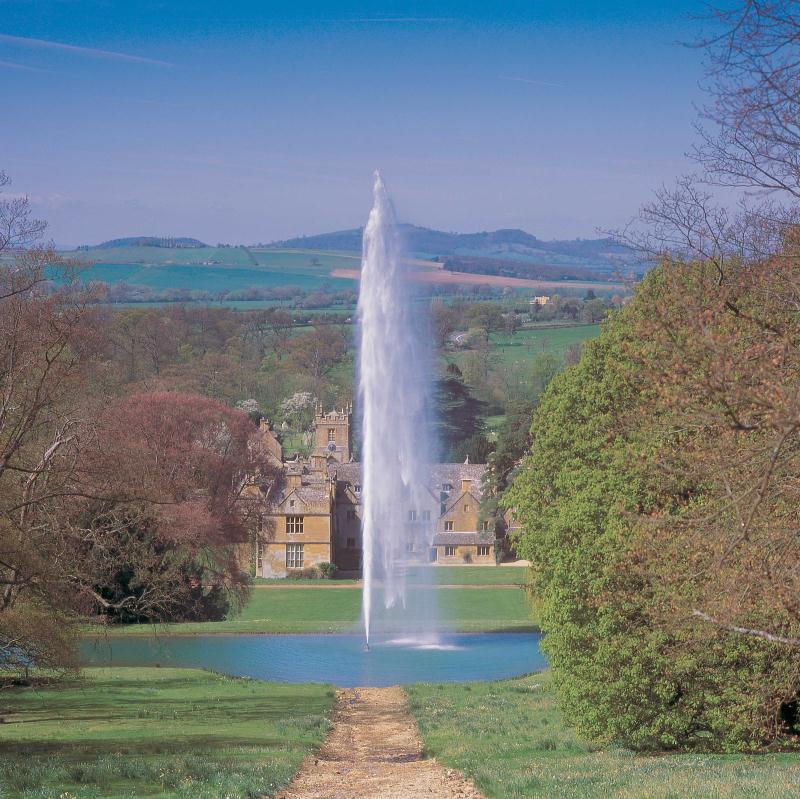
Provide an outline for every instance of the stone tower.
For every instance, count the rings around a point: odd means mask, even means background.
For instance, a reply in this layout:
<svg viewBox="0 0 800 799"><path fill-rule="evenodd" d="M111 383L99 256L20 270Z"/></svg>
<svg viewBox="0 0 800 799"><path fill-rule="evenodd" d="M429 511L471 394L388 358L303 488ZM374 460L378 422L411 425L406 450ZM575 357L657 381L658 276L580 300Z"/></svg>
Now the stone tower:
<svg viewBox="0 0 800 799"><path fill-rule="evenodd" d="M317 403L314 422L314 446L313 455L319 457L333 458L342 464L350 461L350 418L353 406L349 405L339 410L324 412L321 403Z"/></svg>

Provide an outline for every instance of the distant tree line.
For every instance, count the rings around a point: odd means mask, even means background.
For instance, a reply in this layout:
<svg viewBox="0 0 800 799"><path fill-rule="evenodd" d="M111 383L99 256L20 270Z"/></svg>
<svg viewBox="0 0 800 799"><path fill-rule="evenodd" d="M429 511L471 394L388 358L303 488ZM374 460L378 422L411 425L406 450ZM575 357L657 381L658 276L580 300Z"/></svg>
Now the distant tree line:
<svg viewBox="0 0 800 799"><path fill-rule="evenodd" d="M124 303L145 303L161 302L165 303L267 301L272 301L290 307L302 309L328 308L336 306L349 307L354 306L357 301L357 291L335 291L322 288L311 291L292 285L285 285L273 287L253 286L242 289L226 289L215 291L175 288L155 289L151 287L123 282L109 283L101 281L91 281L90 285L94 302ZM57 290L57 284L53 283L53 289Z"/></svg>
<svg viewBox="0 0 800 799"><path fill-rule="evenodd" d="M585 267L554 264L538 264L527 261L453 255L442 259L444 269L448 271L540 280L595 281L607 280L609 276L608 270L597 271ZM629 270L627 266L624 271L626 276Z"/></svg>

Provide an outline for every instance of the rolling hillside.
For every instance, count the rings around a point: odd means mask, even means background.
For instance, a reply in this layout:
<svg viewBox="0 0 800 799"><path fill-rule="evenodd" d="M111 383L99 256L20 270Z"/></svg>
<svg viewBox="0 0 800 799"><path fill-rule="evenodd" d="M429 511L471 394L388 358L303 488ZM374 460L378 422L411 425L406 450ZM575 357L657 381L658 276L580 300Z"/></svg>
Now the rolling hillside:
<svg viewBox="0 0 800 799"><path fill-rule="evenodd" d="M456 233L439 231L402 223L400 229L405 251L424 257L445 260L460 256L470 259L473 263L478 259L492 259L497 266L497 261L540 266L560 266L600 273L627 272L639 269L635 251L609 238L544 241L522 230L510 229L472 233ZM360 252L363 229L357 228L329 233L286 240L261 246L280 249L306 249Z"/></svg>

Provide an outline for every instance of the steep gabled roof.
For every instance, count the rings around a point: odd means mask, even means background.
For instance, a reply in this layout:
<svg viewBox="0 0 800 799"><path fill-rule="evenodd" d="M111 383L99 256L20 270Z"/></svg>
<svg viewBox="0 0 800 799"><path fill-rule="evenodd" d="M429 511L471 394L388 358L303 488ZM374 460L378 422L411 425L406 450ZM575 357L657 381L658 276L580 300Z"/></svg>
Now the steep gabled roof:
<svg viewBox="0 0 800 799"><path fill-rule="evenodd" d="M435 501L439 501L439 493L443 484L451 484L453 492L461 492L461 480L467 480L471 481L470 493L479 503L482 495L482 482L487 466L483 464L473 464L463 463L459 464L445 463L433 464L430 469L430 478L427 486ZM341 464L329 464L328 473L332 478L335 474L338 481L352 484L360 484L362 479L361 463L356 462Z"/></svg>

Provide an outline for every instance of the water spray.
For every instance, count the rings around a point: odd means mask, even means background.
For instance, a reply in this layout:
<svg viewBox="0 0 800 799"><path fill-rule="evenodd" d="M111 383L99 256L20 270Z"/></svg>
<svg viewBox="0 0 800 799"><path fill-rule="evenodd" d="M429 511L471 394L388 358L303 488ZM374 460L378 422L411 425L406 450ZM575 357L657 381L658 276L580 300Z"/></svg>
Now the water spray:
<svg viewBox="0 0 800 799"><path fill-rule="evenodd" d="M408 268L400 259L400 244L394 209L380 174L375 171L373 206L364 230L358 317L360 338L358 386L362 416L363 589L362 608L366 646L369 647L375 610L376 583L379 579L384 608L406 607L405 583L402 565L409 544L416 537L419 546L429 544L421 525L408 525L408 508L422 508L430 499L426 486L429 471L428 442L429 427L425 424L426 402L429 388L426 325L421 324L412 302L406 272Z"/></svg>

